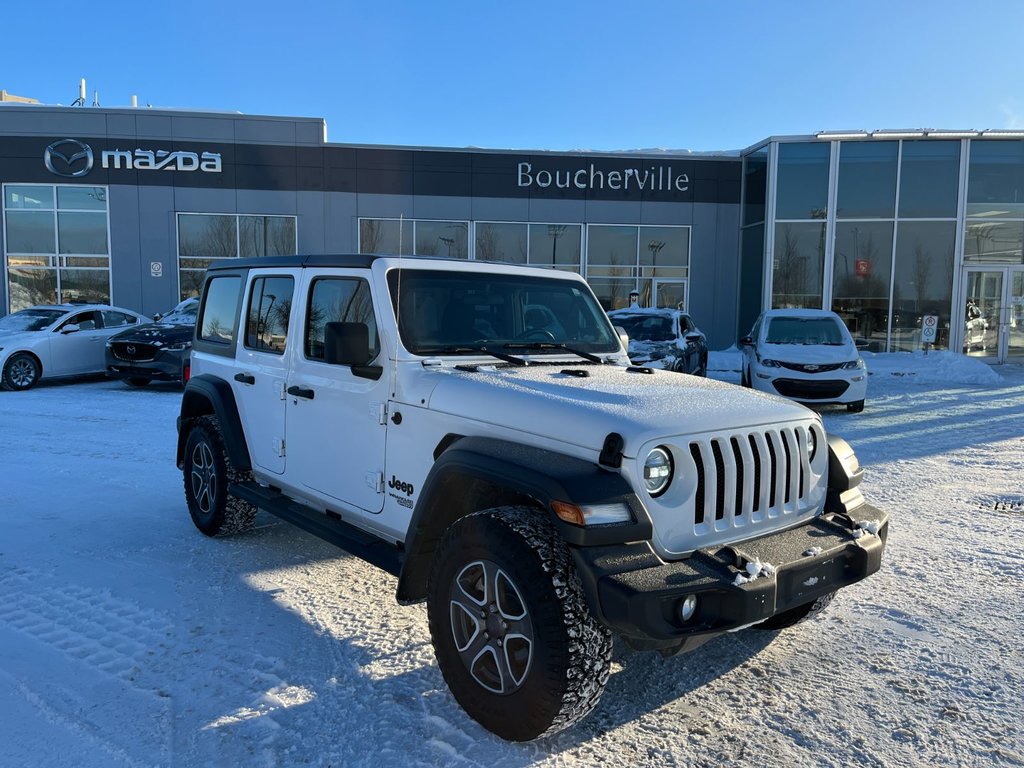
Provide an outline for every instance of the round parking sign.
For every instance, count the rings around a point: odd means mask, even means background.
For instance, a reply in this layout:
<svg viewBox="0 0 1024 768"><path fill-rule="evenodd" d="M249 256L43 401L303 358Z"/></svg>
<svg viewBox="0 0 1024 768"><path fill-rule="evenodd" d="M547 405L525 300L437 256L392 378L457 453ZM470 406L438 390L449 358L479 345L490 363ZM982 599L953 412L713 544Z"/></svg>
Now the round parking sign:
<svg viewBox="0 0 1024 768"><path fill-rule="evenodd" d="M938 316L932 315L925 315L922 320L922 341L926 343L934 343L936 339Z"/></svg>

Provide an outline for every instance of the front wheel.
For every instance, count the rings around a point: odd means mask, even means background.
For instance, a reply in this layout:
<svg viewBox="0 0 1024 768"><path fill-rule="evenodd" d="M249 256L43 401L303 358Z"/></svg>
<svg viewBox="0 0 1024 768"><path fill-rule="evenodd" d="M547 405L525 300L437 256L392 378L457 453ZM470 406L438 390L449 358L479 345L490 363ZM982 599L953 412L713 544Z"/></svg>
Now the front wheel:
<svg viewBox="0 0 1024 768"><path fill-rule="evenodd" d="M491 508L460 519L450 527L435 555L428 586L428 613L431 637L440 670L455 698L468 714L498 736L512 741L525 741L565 729L588 715L598 702L610 672L612 641L610 633L592 618L566 545L540 509L523 506Z"/></svg>
<svg viewBox="0 0 1024 768"><path fill-rule="evenodd" d="M228 485L233 482L240 482L251 478L251 472L240 472L233 467L225 446L217 418L212 416L206 416L195 419L191 426L185 448L183 468L184 489L187 505L194 524L203 533L209 536L219 536L245 532L252 527L257 509L254 505L231 496L228 492Z"/></svg>
<svg viewBox="0 0 1024 768"><path fill-rule="evenodd" d="M5 388L16 391L27 390L36 384L39 379L41 373L39 364L32 355L23 352L12 355L4 366L0 380Z"/></svg>

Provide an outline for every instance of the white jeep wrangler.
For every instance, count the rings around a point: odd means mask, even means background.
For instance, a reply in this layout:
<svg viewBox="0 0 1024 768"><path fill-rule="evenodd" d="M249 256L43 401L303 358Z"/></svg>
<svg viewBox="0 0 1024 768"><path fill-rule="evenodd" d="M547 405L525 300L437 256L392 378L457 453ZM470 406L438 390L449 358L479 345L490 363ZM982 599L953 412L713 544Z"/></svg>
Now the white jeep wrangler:
<svg viewBox="0 0 1024 768"><path fill-rule="evenodd" d="M609 676L612 638L670 655L740 627L783 629L821 609L837 590L879 569L888 518L860 495L861 469L846 442L825 435L819 415L797 404L716 381L629 365L621 341L584 280L575 274L477 262L369 256L299 256L227 261L207 272L178 429L177 462L183 473L187 506L198 529L211 536L245 531L262 508L394 574L400 603L425 601L439 669L460 705L486 728L509 740L529 740L570 726L592 711Z"/></svg>

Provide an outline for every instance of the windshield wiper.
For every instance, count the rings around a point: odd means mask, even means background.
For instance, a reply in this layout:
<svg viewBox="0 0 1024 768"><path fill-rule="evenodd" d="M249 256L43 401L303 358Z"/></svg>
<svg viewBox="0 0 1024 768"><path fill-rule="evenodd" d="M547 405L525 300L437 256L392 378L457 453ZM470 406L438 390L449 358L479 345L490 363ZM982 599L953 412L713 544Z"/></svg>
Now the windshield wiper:
<svg viewBox="0 0 1024 768"><path fill-rule="evenodd" d="M416 354L460 354L475 353L488 355L517 366L527 366L529 362L519 357L507 354L484 345L453 345L451 346L425 347L418 350Z"/></svg>
<svg viewBox="0 0 1024 768"><path fill-rule="evenodd" d="M519 349L535 351L543 351L552 350L569 352L592 362L600 364L606 364L607 360L598 356L569 346L561 343L545 342L515 342L503 344L503 349Z"/></svg>

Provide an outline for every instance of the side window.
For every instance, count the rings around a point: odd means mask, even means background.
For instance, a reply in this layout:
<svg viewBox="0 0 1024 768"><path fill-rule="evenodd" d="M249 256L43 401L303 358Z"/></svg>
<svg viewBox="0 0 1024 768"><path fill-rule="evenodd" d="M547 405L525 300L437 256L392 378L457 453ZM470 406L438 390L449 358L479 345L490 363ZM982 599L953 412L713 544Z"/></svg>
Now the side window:
<svg viewBox="0 0 1024 768"><path fill-rule="evenodd" d="M108 310L101 311L104 328L110 328L123 327L129 325L135 324L136 318L121 312Z"/></svg>
<svg viewBox="0 0 1024 768"><path fill-rule="evenodd" d="M72 316L66 322L62 324L62 328L72 324L78 325L80 331L96 330L97 326L96 312L92 311L85 311Z"/></svg>
<svg viewBox="0 0 1024 768"><path fill-rule="evenodd" d="M251 286L246 320L244 344L247 349L274 354L284 354L294 287L294 279L289 276L269 276L254 279Z"/></svg>
<svg viewBox="0 0 1024 768"><path fill-rule="evenodd" d="M210 280L205 292L201 314L199 338L205 341L223 344L230 344L234 342L235 325L238 312L239 291L241 286L241 277L233 276L216 277Z"/></svg>
<svg viewBox="0 0 1024 768"><path fill-rule="evenodd" d="M304 339L304 354L310 360L324 360L324 340L326 323L341 322L364 323L368 326L371 358L376 357L380 350L378 334L369 286L365 280L354 278L321 278L313 282L310 292Z"/></svg>

